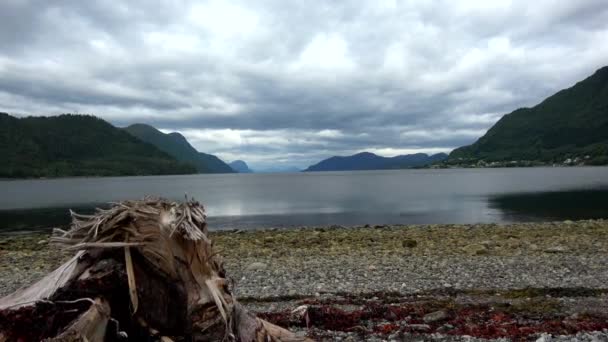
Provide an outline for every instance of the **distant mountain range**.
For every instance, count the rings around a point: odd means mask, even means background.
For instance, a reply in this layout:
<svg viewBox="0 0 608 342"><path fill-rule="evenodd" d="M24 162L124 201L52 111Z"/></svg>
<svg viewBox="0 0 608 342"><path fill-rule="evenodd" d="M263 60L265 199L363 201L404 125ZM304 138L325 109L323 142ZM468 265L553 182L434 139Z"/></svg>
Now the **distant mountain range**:
<svg viewBox="0 0 608 342"><path fill-rule="evenodd" d="M471 145L453 150L445 164L459 166L509 165L518 166L558 163L575 164L608 164L608 67L603 67L586 79L567 89L562 90L532 108L520 108L502 117L486 134Z"/></svg>
<svg viewBox="0 0 608 342"><path fill-rule="evenodd" d="M171 156L177 160L194 165L198 173L232 173L236 172L230 166L214 155L199 152L193 147L189 143L180 133L164 133L149 125L145 124L134 124L123 129L141 140L153 145Z"/></svg>
<svg viewBox="0 0 608 342"><path fill-rule="evenodd" d="M424 166L430 164L441 161L447 158L447 154L443 153L429 155L421 153L391 157L384 157L368 152L364 152L349 156L335 156L324 160L314 165L308 167L305 171L339 171L370 170L400 169Z"/></svg>
<svg viewBox="0 0 608 342"><path fill-rule="evenodd" d="M0 177L13 178L81 176L155 175L164 174L182 174L195 173L196 169L192 166L178 161L166 153L118 128L101 119L87 115L64 115L49 117L34 117L18 118L0 112Z"/></svg>
<svg viewBox="0 0 608 342"><path fill-rule="evenodd" d="M199 152L179 133L166 134L147 124L134 124L121 130L94 116L65 114L60 116L16 118L6 113L0 113L0 178L141 175L251 172L245 162L238 160L229 165L213 155ZM442 153L431 155L420 153L387 158L366 152L344 157L334 156L309 167L304 171L328 171L397 169L429 166L452 167L505 166L527 166L553 164L586 165L608 165L608 67L603 67L586 79L569 88L558 92L532 108L520 108L501 118L486 134L471 145L457 148L448 156ZM258 172L299 172L296 168L288 169L274 166Z"/></svg>
<svg viewBox="0 0 608 342"><path fill-rule="evenodd" d="M229 162L229 166L235 171L239 173L253 173L253 172L244 161L240 160L236 160L230 163Z"/></svg>

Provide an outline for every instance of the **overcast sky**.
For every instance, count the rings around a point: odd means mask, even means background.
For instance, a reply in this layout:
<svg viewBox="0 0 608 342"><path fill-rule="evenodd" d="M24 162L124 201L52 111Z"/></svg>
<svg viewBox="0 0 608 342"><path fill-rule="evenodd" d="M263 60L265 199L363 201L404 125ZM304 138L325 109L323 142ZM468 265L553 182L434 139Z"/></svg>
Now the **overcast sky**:
<svg viewBox="0 0 608 342"><path fill-rule="evenodd" d="M275 165L304 167L330 156L370 151L387 156L416 152L446 152L475 140L503 115L519 107L534 105L549 95L589 75L608 62L608 4L607 0L439 1L332 1L247 0L243 1L52 1L0 0L0 110L19 115L53 115L66 112L93 113L120 127L137 122L149 123L164 131L181 131L199 151L216 154L227 161L244 158L254 169Z"/></svg>

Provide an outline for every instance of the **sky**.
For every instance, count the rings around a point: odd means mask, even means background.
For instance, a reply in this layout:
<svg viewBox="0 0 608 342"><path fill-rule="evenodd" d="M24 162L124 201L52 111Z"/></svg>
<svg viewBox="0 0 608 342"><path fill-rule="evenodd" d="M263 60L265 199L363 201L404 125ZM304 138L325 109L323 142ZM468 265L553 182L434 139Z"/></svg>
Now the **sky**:
<svg viewBox="0 0 608 342"><path fill-rule="evenodd" d="M608 63L608 4L607 0L443 1L324 0L164 1L83 1L1 0L0 5L0 110L17 115L56 115L62 113L90 113L121 127L143 121L166 132L180 131L199 151L215 154L226 161L243 159L253 168L307 166L327 157L368 151L387 156L419 152L438 153L472 143L505 114L519 107L532 106L559 90L573 85Z"/></svg>

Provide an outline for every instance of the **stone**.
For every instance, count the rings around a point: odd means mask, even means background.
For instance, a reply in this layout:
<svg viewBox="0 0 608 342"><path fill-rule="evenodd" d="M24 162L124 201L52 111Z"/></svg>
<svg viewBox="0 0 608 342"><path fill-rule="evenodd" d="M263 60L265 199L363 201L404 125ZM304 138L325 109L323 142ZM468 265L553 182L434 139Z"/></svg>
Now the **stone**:
<svg viewBox="0 0 608 342"><path fill-rule="evenodd" d="M544 250L545 253L563 253L567 252L567 249L565 247L561 246L552 246L554 247L550 247Z"/></svg>
<svg viewBox="0 0 608 342"><path fill-rule="evenodd" d="M432 323L442 321L448 319L448 315L445 311L441 310L440 310L428 314L423 317L423 321L426 323Z"/></svg>
<svg viewBox="0 0 608 342"><path fill-rule="evenodd" d="M468 254L471 255L485 255L489 254L489 251L487 247L483 245L479 244L471 244L466 246L462 249Z"/></svg>
<svg viewBox="0 0 608 342"><path fill-rule="evenodd" d="M38 241L37 244L39 245L46 244L47 242L47 240L46 239L42 239Z"/></svg>
<svg viewBox="0 0 608 342"><path fill-rule="evenodd" d="M247 267L248 270L263 270L267 268L267 266L265 263L259 262L254 262L250 264Z"/></svg>
<svg viewBox="0 0 608 342"><path fill-rule="evenodd" d="M547 342L551 340L551 335L546 333L544 333L535 341L538 342Z"/></svg>
<svg viewBox="0 0 608 342"><path fill-rule="evenodd" d="M486 248L489 248L494 246L497 244L493 241L489 240L485 240L486 241L482 241L480 244Z"/></svg>
<svg viewBox="0 0 608 342"><path fill-rule="evenodd" d="M423 332L430 331L431 327L429 325L425 324L410 324L406 326L408 327L414 331Z"/></svg>
<svg viewBox="0 0 608 342"><path fill-rule="evenodd" d="M402 241L402 246L406 248L413 248L417 247L417 241L413 239L406 239Z"/></svg>

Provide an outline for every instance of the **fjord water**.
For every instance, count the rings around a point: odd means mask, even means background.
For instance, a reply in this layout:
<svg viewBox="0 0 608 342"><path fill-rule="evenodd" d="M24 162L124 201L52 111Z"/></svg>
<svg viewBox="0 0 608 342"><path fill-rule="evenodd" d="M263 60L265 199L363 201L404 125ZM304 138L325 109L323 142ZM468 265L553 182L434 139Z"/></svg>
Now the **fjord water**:
<svg viewBox="0 0 608 342"><path fill-rule="evenodd" d="M27 230L62 225L68 222L68 208L83 212L91 212L92 208L107 202L141 198L148 195L178 200L188 194L206 205L211 229L285 227L293 226L436 223L498 223L523 221L608 218L608 167L571 167L564 168L445 169L271 174L220 174L206 175L52 179L0 181L0 230Z"/></svg>

